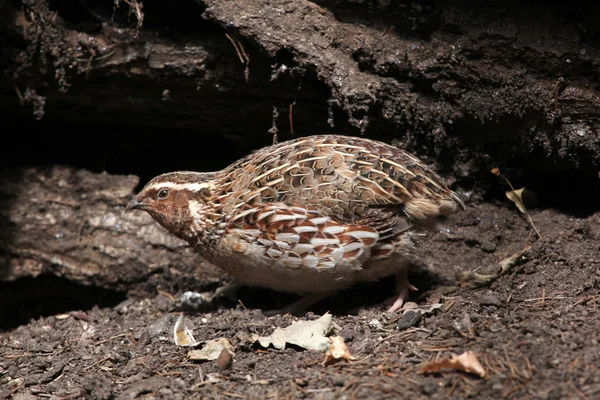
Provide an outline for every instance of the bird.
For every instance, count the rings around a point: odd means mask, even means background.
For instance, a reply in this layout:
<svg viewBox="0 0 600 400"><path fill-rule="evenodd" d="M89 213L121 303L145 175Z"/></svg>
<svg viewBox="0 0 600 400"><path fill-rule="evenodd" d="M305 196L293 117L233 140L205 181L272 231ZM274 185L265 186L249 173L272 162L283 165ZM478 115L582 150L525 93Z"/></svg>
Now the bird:
<svg viewBox="0 0 600 400"><path fill-rule="evenodd" d="M399 311L409 297L409 292L417 290L408 280L408 260L424 234L439 220L465 208L462 198L447 186L439 175L413 155L397 147L368 138L329 134L299 137L259 149L217 172L174 171L156 176L126 205L125 211L141 210L146 212L167 231L185 241L204 259L220 268L243 284L303 295L297 306L307 307L332 294L361 282L375 281L387 276L396 275L396 293L388 312Z"/></svg>

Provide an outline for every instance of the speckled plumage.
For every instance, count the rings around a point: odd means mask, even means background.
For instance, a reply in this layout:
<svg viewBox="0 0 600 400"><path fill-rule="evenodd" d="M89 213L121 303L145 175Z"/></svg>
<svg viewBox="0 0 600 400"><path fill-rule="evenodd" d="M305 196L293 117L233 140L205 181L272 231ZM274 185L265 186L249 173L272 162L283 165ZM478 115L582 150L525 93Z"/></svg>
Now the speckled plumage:
<svg viewBox="0 0 600 400"><path fill-rule="evenodd" d="M439 176L409 153L389 145L368 139L333 135L321 135L301 138L261 149L243 158L221 171L209 173L175 172L161 175L151 180L129 204L128 209L143 209L170 232L187 241L205 258L246 284L299 293L328 293L351 286L354 282L374 280L403 270L406 258L415 244L415 237L421 227L429 225L438 217L451 214L464 205L459 196L448 188Z"/></svg>

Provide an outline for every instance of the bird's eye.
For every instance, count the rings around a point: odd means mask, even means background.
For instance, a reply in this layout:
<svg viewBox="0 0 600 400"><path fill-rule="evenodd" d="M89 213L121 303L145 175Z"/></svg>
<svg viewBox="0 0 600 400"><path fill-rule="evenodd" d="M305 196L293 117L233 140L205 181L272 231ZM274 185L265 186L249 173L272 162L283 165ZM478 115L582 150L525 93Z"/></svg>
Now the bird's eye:
<svg viewBox="0 0 600 400"><path fill-rule="evenodd" d="M160 189L157 194L157 199L161 200L165 200L169 195L169 191L166 189Z"/></svg>

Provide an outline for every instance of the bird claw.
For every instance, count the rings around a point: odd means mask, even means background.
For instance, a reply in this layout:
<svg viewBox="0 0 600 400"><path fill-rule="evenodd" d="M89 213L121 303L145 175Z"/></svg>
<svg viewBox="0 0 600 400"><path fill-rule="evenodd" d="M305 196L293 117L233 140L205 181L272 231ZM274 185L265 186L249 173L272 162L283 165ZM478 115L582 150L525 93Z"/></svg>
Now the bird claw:
<svg viewBox="0 0 600 400"><path fill-rule="evenodd" d="M396 291L397 295L391 307L386 311L389 313L394 313L401 309L405 302L408 300L410 291L418 291L418 289L408 281L406 270L401 271L396 274Z"/></svg>
<svg viewBox="0 0 600 400"><path fill-rule="evenodd" d="M239 297L238 294L240 289L243 285L238 282L233 282L217 288L211 299L211 301L219 297L225 297L234 302L237 302Z"/></svg>

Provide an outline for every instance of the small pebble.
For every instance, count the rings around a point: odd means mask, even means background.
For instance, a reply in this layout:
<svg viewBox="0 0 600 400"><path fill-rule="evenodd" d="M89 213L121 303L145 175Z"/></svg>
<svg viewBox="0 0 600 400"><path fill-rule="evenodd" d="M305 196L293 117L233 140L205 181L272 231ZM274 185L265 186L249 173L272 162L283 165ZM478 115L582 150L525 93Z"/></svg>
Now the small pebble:
<svg viewBox="0 0 600 400"><path fill-rule="evenodd" d="M438 389L438 385L436 383L432 382L426 382L421 386L421 390L424 395L430 396L436 393Z"/></svg>
<svg viewBox="0 0 600 400"><path fill-rule="evenodd" d="M398 330L404 330L410 327L414 326L418 324L421 318L421 310L407 310L398 322Z"/></svg>
<svg viewBox="0 0 600 400"><path fill-rule="evenodd" d="M493 306L500 307L502 306L502 302L496 293L487 293L481 297L480 302L483 305L489 305Z"/></svg>
<svg viewBox="0 0 600 400"><path fill-rule="evenodd" d="M489 241L483 241L481 244L480 249L485 252L488 253L494 253L496 250L496 244L493 243Z"/></svg>
<svg viewBox="0 0 600 400"><path fill-rule="evenodd" d="M347 328L343 328L340 333L340 335L344 340L346 343L351 342L354 338L354 333L351 329Z"/></svg>

